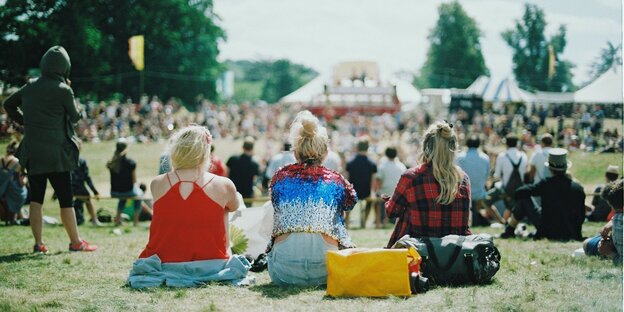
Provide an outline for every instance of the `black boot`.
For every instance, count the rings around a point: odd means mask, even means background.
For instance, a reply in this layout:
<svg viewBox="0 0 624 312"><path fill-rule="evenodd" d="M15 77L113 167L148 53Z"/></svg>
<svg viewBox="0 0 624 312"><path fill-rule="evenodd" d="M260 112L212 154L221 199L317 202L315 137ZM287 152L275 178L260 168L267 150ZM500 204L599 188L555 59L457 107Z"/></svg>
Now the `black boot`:
<svg viewBox="0 0 624 312"><path fill-rule="evenodd" d="M506 225L505 228L504 232L500 234L499 238L505 239L508 238L514 238L515 236L515 228L510 226L511 225Z"/></svg>

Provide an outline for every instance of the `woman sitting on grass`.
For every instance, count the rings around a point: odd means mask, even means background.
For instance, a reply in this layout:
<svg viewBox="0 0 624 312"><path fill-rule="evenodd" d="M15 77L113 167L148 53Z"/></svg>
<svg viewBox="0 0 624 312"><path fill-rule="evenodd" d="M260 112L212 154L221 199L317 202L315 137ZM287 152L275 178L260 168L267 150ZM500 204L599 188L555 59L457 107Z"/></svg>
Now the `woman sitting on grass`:
<svg viewBox="0 0 624 312"><path fill-rule="evenodd" d="M319 125L319 120L309 112L305 111L298 114L291 127L290 138L297 163L286 166L277 171L273 177L270 190L272 203L274 207L274 222L271 242L269 246L268 265L269 274L273 283L280 285L319 285L326 284L327 275L326 266L326 251L354 247L344 225L344 212L352 209L358 199L351 185L337 172L326 168L321 165L327 154L329 141L325 128Z"/></svg>
<svg viewBox="0 0 624 312"><path fill-rule="evenodd" d="M413 237L442 237L450 234L465 235L471 235L468 225L471 198L470 193L470 185L468 177L454 162L457 145L457 139L451 125L445 122L438 121L430 126L424 135L423 148L420 158L421 164L406 171L400 178L393 195L385 205L388 217L394 217L399 218L387 246L390 247L403 236L407 234Z"/></svg>
<svg viewBox="0 0 624 312"><path fill-rule="evenodd" d="M234 184L228 179L207 172L210 156L211 135L206 128L198 126L190 126L180 130L170 138L168 148L173 171L157 176L151 183L151 191L154 199L153 214L148 243L135 263L128 279L130 286L137 288L158 286L164 283L169 286L180 287L196 286L212 280L228 280L235 281L245 278L250 265L243 257L230 257L228 230L228 213L237 210L240 204Z"/></svg>

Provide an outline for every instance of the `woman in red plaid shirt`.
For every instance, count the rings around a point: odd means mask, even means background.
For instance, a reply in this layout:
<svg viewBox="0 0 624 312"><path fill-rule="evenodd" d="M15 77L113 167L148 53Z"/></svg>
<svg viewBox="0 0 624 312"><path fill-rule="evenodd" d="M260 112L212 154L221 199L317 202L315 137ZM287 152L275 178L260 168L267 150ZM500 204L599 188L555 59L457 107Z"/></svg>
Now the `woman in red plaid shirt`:
<svg viewBox="0 0 624 312"><path fill-rule="evenodd" d="M430 126L425 133L422 152L420 158L421 164L408 170L401 176L393 195L385 204L386 212L389 217L398 219L388 245L390 247L403 236L407 234L413 237L441 237L449 234L470 235L471 233L468 227L471 200L470 195L470 183L468 177L455 163L455 154L458 148L456 135L451 125L444 121L438 121Z"/></svg>

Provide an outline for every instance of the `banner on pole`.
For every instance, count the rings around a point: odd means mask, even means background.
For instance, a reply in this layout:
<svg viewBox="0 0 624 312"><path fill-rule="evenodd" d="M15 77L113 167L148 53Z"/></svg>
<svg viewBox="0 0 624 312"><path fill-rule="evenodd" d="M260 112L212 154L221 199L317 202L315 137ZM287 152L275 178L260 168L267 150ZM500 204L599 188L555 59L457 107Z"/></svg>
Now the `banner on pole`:
<svg viewBox="0 0 624 312"><path fill-rule="evenodd" d="M548 47L548 57L549 55L548 61L549 59L548 68L548 78L550 81L555 73L555 69L556 59L553 47L554 46L550 45Z"/></svg>
<svg viewBox="0 0 624 312"><path fill-rule="evenodd" d="M129 38L128 42L129 44L129 48L128 52L129 56L133 63L136 70L141 71L144 69L144 35L136 35Z"/></svg>

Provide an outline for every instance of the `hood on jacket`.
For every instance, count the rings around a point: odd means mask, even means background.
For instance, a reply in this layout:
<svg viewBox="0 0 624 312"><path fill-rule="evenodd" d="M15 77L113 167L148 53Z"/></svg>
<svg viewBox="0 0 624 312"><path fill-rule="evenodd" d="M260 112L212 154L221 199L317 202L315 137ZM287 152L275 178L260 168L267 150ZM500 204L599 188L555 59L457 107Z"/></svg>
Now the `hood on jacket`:
<svg viewBox="0 0 624 312"><path fill-rule="evenodd" d="M42 76L46 76L61 79L63 82L69 75L71 65L69 56L66 50L61 46L54 46L49 49L43 56L40 63L40 67Z"/></svg>

